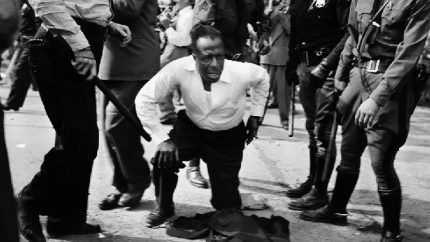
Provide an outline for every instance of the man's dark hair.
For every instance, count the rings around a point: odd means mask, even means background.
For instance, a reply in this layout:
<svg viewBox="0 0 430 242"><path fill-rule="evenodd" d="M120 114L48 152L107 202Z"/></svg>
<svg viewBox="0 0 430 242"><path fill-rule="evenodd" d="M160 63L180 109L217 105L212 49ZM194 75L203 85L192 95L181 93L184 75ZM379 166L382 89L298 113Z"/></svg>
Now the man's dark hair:
<svg viewBox="0 0 430 242"><path fill-rule="evenodd" d="M220 31L213 27L209 25L205 24L197 24L191 29L190 33L191 39L191 48L194 53L198 53L197 45L197 41L199 38L208 37L213 40L214 39L218 38L222 40L222 35Z"/></svg>

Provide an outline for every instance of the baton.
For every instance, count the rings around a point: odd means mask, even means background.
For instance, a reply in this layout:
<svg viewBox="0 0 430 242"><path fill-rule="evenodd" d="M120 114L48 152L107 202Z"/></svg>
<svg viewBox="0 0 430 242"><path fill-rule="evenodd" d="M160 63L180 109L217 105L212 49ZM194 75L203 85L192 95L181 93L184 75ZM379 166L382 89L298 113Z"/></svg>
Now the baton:
<svg viewBox="0 0 430 242"><path fill-rule="evenodd" d="M289 137L293 137L294 135L294 126L295 108L295 97L296 85L293 83L292 82L291 89L291 97L290 108L290 112L289 117L290 115L289 122Z"/></svg>
<svg viewBox="0 0 430 242"><path fill-rule="evenodd" d="M324 165L322 176L322 181L326 181L326 180L328 177L330 163L332 154L335 148L336 143L335 143L337 131L338 129L337 118L338 120L338 115L337 111L333 111L334 113L334 119L331 130L329 142Z"/></svg>
<svg viewBox="0 0 430 242"><path fill-rule="evenodd" d="M138 132L140 136L142 136L145 140L149 142L152 140L150 135L146 132L139 121L136 116L131 113L124 105L109 89L98 77L94 78L95 85L99 88L106 97L119 111L124 117L134 125Z"/></svg>

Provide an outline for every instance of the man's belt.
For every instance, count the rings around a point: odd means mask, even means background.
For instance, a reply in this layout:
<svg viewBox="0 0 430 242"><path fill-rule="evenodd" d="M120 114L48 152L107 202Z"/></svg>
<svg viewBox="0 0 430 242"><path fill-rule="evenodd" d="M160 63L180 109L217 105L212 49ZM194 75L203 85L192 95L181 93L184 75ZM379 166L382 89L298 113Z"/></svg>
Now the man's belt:
<svg viewBox="0 0 430 242"><path fill-rule="evenodd" d="M393 59L389 58L384 58L386 59L363 59L360 61L355 61L354 66L359 68L364 69L369 73L383 73L387 70L391 63L392 63Z"/></svg>
<svg viewBox="0 0 430 242"><path fill-rule="evenodd" d="M301 61L302 62L306 63L307 66L315 66L319 64L326 56L328 56L331 51L331 49L327 47L323 47L315 50L308 50L300 51L300 55Z"/></svg>

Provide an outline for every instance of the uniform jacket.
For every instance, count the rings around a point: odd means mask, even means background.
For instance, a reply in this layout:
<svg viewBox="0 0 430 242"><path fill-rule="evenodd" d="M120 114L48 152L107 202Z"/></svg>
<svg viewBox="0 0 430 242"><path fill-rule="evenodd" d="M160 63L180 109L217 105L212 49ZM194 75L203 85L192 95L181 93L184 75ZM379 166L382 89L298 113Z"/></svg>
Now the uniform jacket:
<svg viewBox="0 0 430 242"><path fill-rule="evenodd" d="M414 111L418 98L415 91L416 85L416 65L423 49L430 29L430 0L384 0L380 2L389 1L381 13L381 17L376 19L380 27L373 30L364 41L357 41L363 34L374 12L373 7L373 1L363 0L352 0L349 21L349 29L351 34L346 43L339 62L339 66L336 72L335 78L344 81L348 81L351 75L351 66L355 58L361 58L362 62L370 60L379 60L390 63L385 72L369 73L362 70L360 81L368 86L361 96L361 102L369 98L373 99L380 107L375 120L375 125L380 126L402 136L403 143L409 130L410 117ZM347 97L343 94L338 104L338 111L355 102L354 97ZM357 48L357 43L362 43L361 48ZM379 78L377 82L373 81L375 77Z"/></svg>
<svg viewBox="0 0 430 242"><path fill-rule="evenodd" d="M160 47L159 49L158 37L155 31L154 26L157 20L158 5L157 0L113 0L114 21L129 26L132 33L132 40L126 47L120 47L120 41L111 36L107 35L104 46L103 53L99 73L99 78L105 80L138 81L149 80L159 69Z"/></svg>
<svg viewBox="0 0 430 242"><path fill-rule="evenodd" d="M280 11L276 8L273 12L271 16L271 24L272 30L269 37L270 51L267 55L262 55L260 59L260 64L279 65L286 65L289 57L289 51L290 29L290 18L288 13L286 14Z"/></svg>
<svg viewBox="0 0 430 242"><path fill-rule="evenodd" d="M385 59L389 58L393 60L391 64L385 72L383 80L372 92L370 97L382 106L397 92L405 86L406 77L415 67L422 50L423 50L430 27L430 1L426 0L388 0L389 2L383 9L380 20L380 27L365 44L365 48L361 55L366 59ZM347 41L343 52L336 75L337 79L346 81L353 58L357 56L357 40L363 33L371 16L373 5L373 1L363 0L352 0L349 18L349 28L351 35Z"/></svg>
<svg viewBox="0 0 430 242"><path fill-rule="evenodd" d="M19 14L17 10L16 12L17 6L16 2L5 0L0 0L0 6L2 6L0 9L0 21L1 19L0 26L0 52L7 48L10 43L11 43L12 39L11 37L16 30L19 20Z"/></svg>
<svg viewBox="0 0 430 242"><path fill-rule="evenodd" d="M348 14L351 0L325 0L325 5L322 7L316 7L316 0L292 0L290 5L292 33L291 46L290 51L294 49L298 51L291 51L291 57L295 65L298 61L299 57L299 51L313 51L323 48L329 48L331 51L326 58L328 59L328 64L334 71L336 68L340 54L344 46L347 36L347 30Z"/></svg>

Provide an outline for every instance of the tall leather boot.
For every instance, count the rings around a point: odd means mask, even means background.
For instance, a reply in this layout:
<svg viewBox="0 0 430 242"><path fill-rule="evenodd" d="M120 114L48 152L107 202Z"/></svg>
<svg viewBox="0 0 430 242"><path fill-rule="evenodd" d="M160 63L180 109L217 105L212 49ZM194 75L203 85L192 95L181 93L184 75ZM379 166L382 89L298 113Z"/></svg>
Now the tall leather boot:
<svg viewBox="0 0 430 242"><path fill-rule="evenodd" d="M402 194L400 186L399 188L393 191L389 192L384 192L378 191L383 211L384 219L384 224L383 228L381 241L385 242L392 241L402 241L402 237L400 234L400 218L402 202Z"/></svg>
<svg viewBox="0 0 430 242"><path fill-rule="evenodd" d="M175 214L174 209L173 196L178 180L178 175L174 172L178 169L160 169L154 166L152 172L155 191L156 200L157 204L155 209L151 212L146 221L148 227L154 227L163 224L164 222Z"/></svg>
<svg viewBox="0 0 430 242"><path fill-rule="evenodd" d="M316 155L317 151L316 147L314 148L309 148L309 152L310 170L309 175L306 181L296 188L291 189L287 190L286 195L287 197L294 198L299 198L303 196L308 193L311 189L314 181L316 169Z"/></svg>
<svg viewBox="0 0 430 242"><path fill-rule="evenodd" d="M289 203L289 208L293 210L312 210L320 208L328 204L327 188L332 171L334 166L335 160L334 156L331 157L329 165L326 176L323 175L326 161L326 156L317 156L316 162L316 166L314 183L314 187L307 194L296 200Z"/></svg>
<svg viewBox="0 0 430 242"><path fill-rule="evenodd" d="M300 218L304 220L316 222L330 223L339 225L343 225L347 224L347 217L346 207L348 203L357 182L359 174L352 174L343 172L338 169L338 173L332 198L328 205L316 210L305 211L300 214Z"/></svg>

